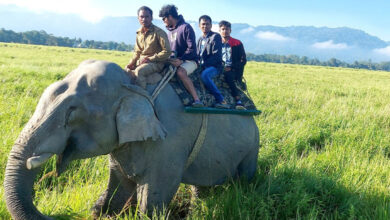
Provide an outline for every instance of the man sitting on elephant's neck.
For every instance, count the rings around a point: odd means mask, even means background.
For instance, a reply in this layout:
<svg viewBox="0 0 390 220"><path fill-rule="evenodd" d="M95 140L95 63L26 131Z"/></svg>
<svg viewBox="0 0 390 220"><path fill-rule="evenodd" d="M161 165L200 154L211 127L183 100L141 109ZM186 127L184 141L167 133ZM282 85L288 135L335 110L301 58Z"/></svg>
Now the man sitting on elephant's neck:
<svg viewBox="0 0 390 220"><path fill-rule="evenodd" d="M190 93L194 100L192 104L193 107L204 107L203 103L200 101L193 83L189 77L198 67L197 60L198 60L196 50L196 40L195 33L191 25L185 22L183 16L178 14L176 5L164 5L160 11L159 17L161 17L169 32L168 36L172 52L171 59L170 57L169 62L177 68L176 73L189 93Z"/></svg>
<svg viewBox="0 0 390 220"><path fill-rule="evenodd" d="M154 73L158 73L162 71L164 67L165 63L168 59L171 53L171 51L167 35L163 30L152 24L153 14L152 10L148 6L143 6L138 9L138 18L141 28L137 32L133 58L129 62L129 63L126 67L127 72L129 72L132 77L139 86L146 88L147 77ZM161 77L156 79L155 81L150 83L156 83Z"/></svg>

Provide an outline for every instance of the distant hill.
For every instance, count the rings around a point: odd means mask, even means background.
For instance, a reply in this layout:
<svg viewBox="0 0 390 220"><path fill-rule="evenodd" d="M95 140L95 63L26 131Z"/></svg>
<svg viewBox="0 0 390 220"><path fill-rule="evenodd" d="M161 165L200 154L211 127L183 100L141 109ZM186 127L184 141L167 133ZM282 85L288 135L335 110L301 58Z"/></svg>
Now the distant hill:
<svg viewBox="0 0 390 220"><path fill-rule="evenodd" d="M247 51L256 54L271 54L288 55L292 54L325 60L333 58L349 62L364 60L371 60L375 62L386 61L390 61L390 43L382 40L363 31L346 27L335 28L303 26L282 27L270 26L258 26L254 27L247 24L232 24L232 36L241 40L244 44ZM7 6L0 9L0 28L10 29L16 31L44 30L48 33L58 36L74 38L78 38L102 41L108 41L123 42L127 44L134 44L135 36L135 32L139 27L138 21L136 17L107 17L96 23L90 23L75 15L67 14L42 13L38 14L15 7ZM196 22L187 21L192 24L199 37L200 32ZM160 19L155 17L154 23L159 26L164 28ZM214 24L213 30L218 30L217 24Z"/></svg>

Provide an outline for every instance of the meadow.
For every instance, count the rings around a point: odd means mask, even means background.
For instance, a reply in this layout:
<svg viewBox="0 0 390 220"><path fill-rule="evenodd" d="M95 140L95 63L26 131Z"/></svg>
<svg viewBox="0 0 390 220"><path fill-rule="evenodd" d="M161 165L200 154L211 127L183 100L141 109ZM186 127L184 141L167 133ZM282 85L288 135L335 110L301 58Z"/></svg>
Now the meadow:
<svg viewBox="0 0 390 220"><path fill-rule="evenodd" d="M257 174L251 182L236 181L207 189L191 203L189 186L182 185L166 212L152 219L176 218L195 219L390 219L390 72L311 66L249 62L244 73L250 93L256 105L263 113L255 118L260 131L260 148ZM3 182L7 157L12 146L19 133L32 114L43 90L51 83L61 79L85 59L102 59L114 62L124 67L132 53L123 52L0 43L0 181ZM108 176L108 160L106 156L94 158L73 162L61 176L57 177L51 174L55 167L54 159L47 163L37 178L34 188L35 194L34 202L40 211L58 219L92 219L90 208L106 187ZM1 184L0 189L0 219L10 219L3 196L3 188ZM138 219L147 217L137 214L136 206L132 211L123 214L119 219Z"/></svg>

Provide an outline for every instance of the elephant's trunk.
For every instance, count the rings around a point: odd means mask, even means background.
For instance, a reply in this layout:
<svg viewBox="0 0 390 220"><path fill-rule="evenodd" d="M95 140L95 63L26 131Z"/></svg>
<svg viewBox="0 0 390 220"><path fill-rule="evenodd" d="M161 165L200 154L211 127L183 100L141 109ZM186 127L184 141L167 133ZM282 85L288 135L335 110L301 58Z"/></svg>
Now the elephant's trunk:
<svg viewBox="0 0 390 220"><path fill-rule="evenodd" d="M37 210L32 201L33 184L39 169L27 170L26 163L27 159L31 157L33 149L29 146L15 144L11 150L7 164L5 175L4 185L5 197L7 206L9 211L14 219L48 219L48 217L44 216Z"/></svg>

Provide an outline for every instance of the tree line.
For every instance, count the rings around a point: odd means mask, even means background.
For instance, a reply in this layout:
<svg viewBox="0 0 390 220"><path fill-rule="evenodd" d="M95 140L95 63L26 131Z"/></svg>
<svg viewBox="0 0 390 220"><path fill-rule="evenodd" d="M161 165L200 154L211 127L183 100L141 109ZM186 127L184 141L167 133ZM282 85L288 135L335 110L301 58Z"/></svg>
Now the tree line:
<svg viewBox="0 0 390 220"><path fill-rule="evenodd" d="M30 44L56 46L101 49L106 50L133 51L133 46L129 44L113 42L113 41L106 42L90 40L83 40L79 38L57 37L47 33L43 30L39 31L30 31L17 33L11 30L5 30L3 27L0 31L0 42ZM321 61L317 59L312 59L305 56L289 55L282 55L268 54L256 55L248 52L247 58L250 61L296 64L338 67L354 68L374 70L390 71L390 62L373 63L371 60L367 61L356 61L352 63L348 63L334 58L332 58L327 61Z"/></svg>
<svg viewBox="0 0 390 220"><path fill-rule="evenodd" d="M88 48L108 50L129 51L133 51L133 46L123 43L124 42L119 43L111 41L107 42L98 41L90 40L83 40L79 38L57 37L47 33L43 30L39 31L32 31L22 32L18 33L11 30L5 30L3 27L0 31L0 42L14 43L31 44L39 45L58 46L68 47L83 48Z"/></svg>
<svg viewBox="0 0 390 220"><path fill-rule="evenodd" d="M356 61L352 63L348 63L337 59L336 58L332 58L327 61L321 61L317 59L312 59L305 56L290 55L284 56L286 55L279 55L269 54L257 55L250 53L247 54L247 59L251 61L267 62L278 63L299 64L304 65L310 65L323 66L338 67L353 68L364 69L375 70L390 71L390 62L373 63L371 60L367 61Z"/></svg>

